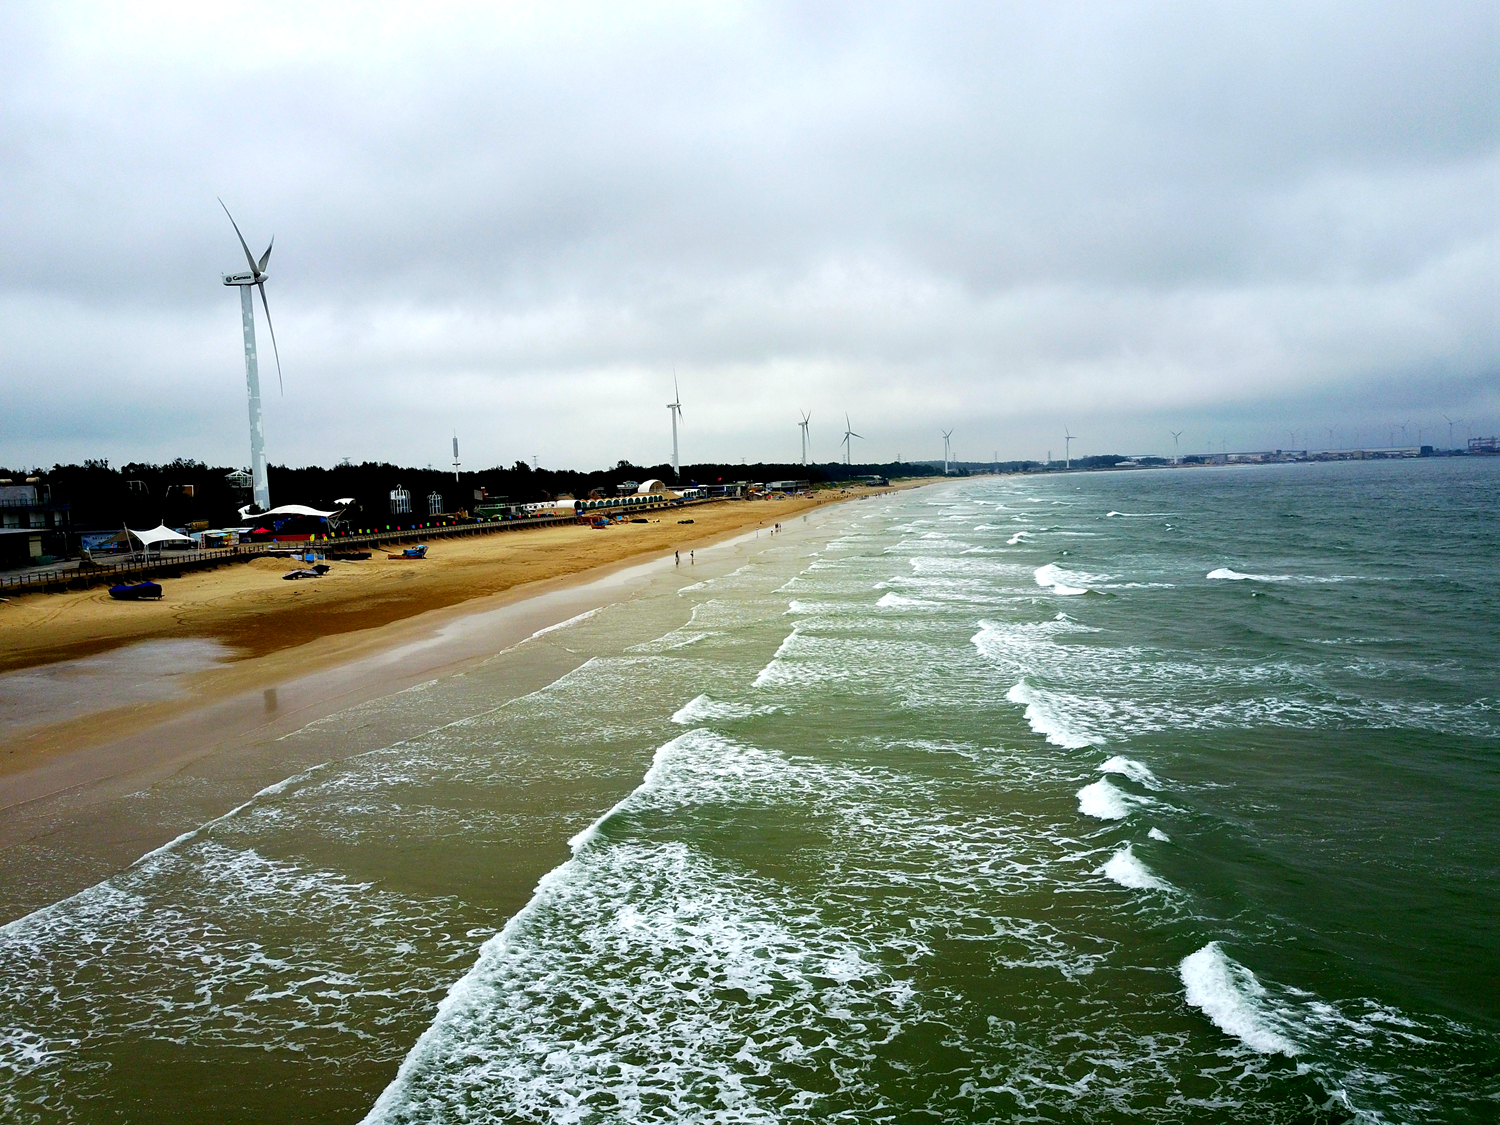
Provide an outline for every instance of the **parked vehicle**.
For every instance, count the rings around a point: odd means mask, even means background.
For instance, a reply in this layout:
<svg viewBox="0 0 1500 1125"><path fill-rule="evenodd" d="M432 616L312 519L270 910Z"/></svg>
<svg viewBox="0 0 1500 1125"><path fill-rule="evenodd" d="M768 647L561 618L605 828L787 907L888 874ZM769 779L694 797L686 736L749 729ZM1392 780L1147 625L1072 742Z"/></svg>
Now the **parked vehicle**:
<svg viewBox="0 0 1500 1125"><path fill-rule="evenodd" d="M144 581L134 584L117 584L110 587L109 594L112 598L119 600L135 600L160 599L163 595L163 588L158 584L151 581Z"/></svg>

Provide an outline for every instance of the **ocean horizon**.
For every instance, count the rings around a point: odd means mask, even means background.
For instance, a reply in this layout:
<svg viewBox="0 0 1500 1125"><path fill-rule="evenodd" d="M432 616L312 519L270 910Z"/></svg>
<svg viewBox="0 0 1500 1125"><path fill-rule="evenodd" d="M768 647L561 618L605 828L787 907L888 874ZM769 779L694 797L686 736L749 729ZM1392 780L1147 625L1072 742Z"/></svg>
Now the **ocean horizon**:
<svg viewBox="0 0 1500 1125"><path fill-rule="evenodd" d="M287 748L336 746L340 730L420 729L370 751L319 760L97 885L0 927L0 1116L11 1122L821 1122L825 1121L1482 1122L1500 1104L1500 531L1500 460L1462 459L969 478L848 503L788 525L734 564L702 557L641 595L566 620L501 653L288 734ZM520 695L505 691L520 663L553 660L569 670Z"/></svg>

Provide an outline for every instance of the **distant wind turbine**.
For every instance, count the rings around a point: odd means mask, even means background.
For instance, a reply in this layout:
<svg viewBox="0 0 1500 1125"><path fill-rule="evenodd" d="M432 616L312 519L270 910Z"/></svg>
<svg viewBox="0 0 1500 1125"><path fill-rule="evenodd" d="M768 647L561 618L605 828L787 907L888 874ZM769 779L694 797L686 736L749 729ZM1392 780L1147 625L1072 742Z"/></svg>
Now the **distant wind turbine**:
<svg viewBox="0 0 1500 1125"><path fill-rule="evenodd" d="M671 415L672 423L673 453L672 462L675 480L680 480L680 472L678 442L678 420L681 414L680 393L674 366L674 401L666 405Z"/></svg>
<svg viewBox="0 0 1500 1125"><path fill-rule="evenodd" d="M1174 464L1180 464L1180 450L1179 441L1181 434L1185 431L1169 431L1174 439Z"/></svg>
<svg viewBox="0 0 1500 1125"><path fill-rule="evenodd" d="M456 483L459 479L459 471L461 464L459 456L459 444L455 431L452 442L453 456L452 466L454 470Z"/></svg>
<svg viewBox="0 0 1500 1125"><path fill-rule="evenodd" d="M950 441L953 431L942 431L944 443L944 472L945 476L949 474L950 445Z"/></svg>
<svg viewBox="0 0 1500 1125"><path fill-rule="evenodd" d="M851 425L849 417L846 412L846 429L841 443L846 447L846 466L852 465L852 443L851 439L856 438L863 440L862 436L852 431Z"/></svg>
<svg viewBox="0 0 1500 1125"><path fill-rule="evenodd" d="M806 466L808 462L809 432L810 412L804 412L802 419L798 424L801 431L802 451L802 465Z"/></svg>
<svg viewBox="0 0 1500 1125"><path fill-rule="evenodd" d="M1074 434L1073 436L1065 425L1065 468L1071 469L1071 441L1076 439Z"/></svg>
<svg viewBox="0 0 1500 1125"><path fill-rule="evenodd" d="M278 374L278 383L284 392L277 344L265 293L266 268L274 245L274 236L258 262L252 255L244 238L226 205L219 199L235 230L249 265L249 272L222 276L223 284L240 288L251 438L251 467L254 505L261 511L270 510L270 500L262 418L251 288L258 288L272 339Z"/></svg>

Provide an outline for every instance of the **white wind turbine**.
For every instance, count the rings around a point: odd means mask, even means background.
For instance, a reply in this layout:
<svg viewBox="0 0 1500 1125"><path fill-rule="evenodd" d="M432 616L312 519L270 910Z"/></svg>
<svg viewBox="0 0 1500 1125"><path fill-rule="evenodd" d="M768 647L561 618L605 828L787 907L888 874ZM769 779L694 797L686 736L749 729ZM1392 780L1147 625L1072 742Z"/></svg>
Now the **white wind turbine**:
<svg viewBox="0 0 1500 1125"><path fill-rule="evenodd" d="M1071 469L1071 458L1070 454L1071 446L1071 441L1076 439L1071 433L1065 425L1065 468Z"/></svg>
<svg viewBox="0 0 1500 1125"><path fill-rule="evenodd" d="M667 404L672 420L672 429L673 451L672 462L675 480L680 480L680 473L678 443L678 420L681 414L680 392L678 388L677 377L674 368L674 402Z"/></svg>
<svg viewBox="0 0 1500 1125"><path fill-rule="evenodd" d="M1180 464L1180 450L1179 441L1181 434L1185 431L1169 431L1174 439L1174 464Z"/></svg>
<svg viewBox="0 0 1500 1125"><path fill-rule="evenodd" d="M455 481L459 482L459 471L461 464L459 457L459 444L455 431L452 442L453 458L452 466L455 474Z"/></svg>
<svg viewBox="0 0 1500 1125"><path fill-rule="evenodd" d="M259 290L272 340L278 373L278 383L282 388L279 353L265 293L266 268L274 243L274 236L258 263L251 253L233 217L220 199L221 204L235 229L250 268L249 272L222 276L223 284L240 288L251 436L251 466L254 505L261 511L270 510L270 503L266 457L265 453L252 299L249 291L253 286Z"/></svg>
<svg viewBox="0 0 1500 1125"><path fill-rule="evenodd" d="M949 470L950 441L953 431L942 431L944 443L944 474L948 476Z"/></svg>
<svg viewBox="0 0 1500 1125"><path fill-rule="evenodd" d="M862 436L852 431L849 417L846 412L846 430L841 443L846 447L846 467L851 464L852 443L851 439L856 438L863 440Z"/></svg>
<svg viewBox="0 0 1500 1125"><path fill-rule="evenodd" d="M801 463L805 467L808 463L809 429L810 413L804 411L802 419L798 424L801 431L802 451L802 458Z"/></svg>

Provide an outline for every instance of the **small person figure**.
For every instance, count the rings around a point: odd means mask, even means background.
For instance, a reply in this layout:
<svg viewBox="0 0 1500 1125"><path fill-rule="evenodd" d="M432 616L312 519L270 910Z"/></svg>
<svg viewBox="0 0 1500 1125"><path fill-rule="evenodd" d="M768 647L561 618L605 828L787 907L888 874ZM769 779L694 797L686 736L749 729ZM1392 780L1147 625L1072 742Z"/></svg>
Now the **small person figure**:
<svg viewBox="0 0 1500 1125"><path fill-rule="evenodd" d="M680 566L680 551L674 551L674 566Z"/></svg>
<svg viewBox="0 0 1500 1125"><path fill-rule="evenodd" d="M695 565L695 550L690 550L690 565Z"/></svg>

